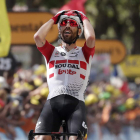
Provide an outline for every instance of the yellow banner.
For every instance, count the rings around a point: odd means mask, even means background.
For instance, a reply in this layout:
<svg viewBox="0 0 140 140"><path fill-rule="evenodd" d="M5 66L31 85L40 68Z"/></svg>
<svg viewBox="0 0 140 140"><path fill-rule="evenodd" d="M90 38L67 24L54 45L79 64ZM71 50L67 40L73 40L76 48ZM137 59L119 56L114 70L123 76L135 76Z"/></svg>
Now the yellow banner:
<svg viewBox="0 0 140 140"><path fill-rule="evenodd" d="M140 55L129 55L131 56L127 56L125 60L121 63L120 62L120 67L123 73L126 77L135 77L140 76Z"/></svg>
<svg viewBox="0 0 140 140"><path fill-rule="evenodd" d="M5 0L0 0L0 57L4 57L8 55L10 47L11 40L11 36L10 25L8 19L7 13Z"/></svg>
<svg viewBox="0 0 140 140"><path fill-rule="evenodd" d="M54 16L50 13L46 12L9 12L8 15L11 27L11 44L29 44L34 45L35 43L34 39L33 38L34 35L40 27L50 19ZM48 42L52 43L53 42L58 39L58 29L57 25L53 25L53 26L49 32L46 38Z"/></svg>

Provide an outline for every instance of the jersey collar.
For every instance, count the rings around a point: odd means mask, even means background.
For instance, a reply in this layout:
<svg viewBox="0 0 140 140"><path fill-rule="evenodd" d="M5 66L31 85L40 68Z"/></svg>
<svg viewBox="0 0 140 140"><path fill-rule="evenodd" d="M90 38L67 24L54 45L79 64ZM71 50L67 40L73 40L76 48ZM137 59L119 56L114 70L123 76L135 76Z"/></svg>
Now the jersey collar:
<svg viewBox="0 0 140 140"><path fill-rule="evenodd" d="M68 52L68 53L73 51L77 49L77 46L72 49L69 51L67 51L65 47L63 46L60 47L66 52Z"/></svg>

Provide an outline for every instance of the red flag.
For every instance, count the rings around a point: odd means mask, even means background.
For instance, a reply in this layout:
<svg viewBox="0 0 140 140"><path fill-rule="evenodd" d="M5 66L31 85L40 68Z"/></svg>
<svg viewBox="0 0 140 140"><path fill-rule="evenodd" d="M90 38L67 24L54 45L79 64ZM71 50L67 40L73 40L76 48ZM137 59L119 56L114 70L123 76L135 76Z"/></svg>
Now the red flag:
<svg viewBox="0 0 140 140"><path fill-rule="evenodd" d="M69 2L60 8L60 12L62 10L75 10L82 11L85 15L85 9L84 5L87 0L70 0Z"/></svg>

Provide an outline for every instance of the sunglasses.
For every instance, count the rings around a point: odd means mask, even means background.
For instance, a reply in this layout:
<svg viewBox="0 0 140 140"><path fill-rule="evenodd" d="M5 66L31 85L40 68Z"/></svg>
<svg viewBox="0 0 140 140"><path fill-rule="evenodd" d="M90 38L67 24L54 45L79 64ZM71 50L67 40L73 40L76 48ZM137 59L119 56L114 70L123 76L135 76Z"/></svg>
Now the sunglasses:
<svg viewBox="0 0 140 140"><path fill-rule="evenodd" d="M72 19L67 19L63 20L60 24L60 26L66 26L67 24L68 23L69 23L71 27L77 27L78 25L76 21Z"/></svg>

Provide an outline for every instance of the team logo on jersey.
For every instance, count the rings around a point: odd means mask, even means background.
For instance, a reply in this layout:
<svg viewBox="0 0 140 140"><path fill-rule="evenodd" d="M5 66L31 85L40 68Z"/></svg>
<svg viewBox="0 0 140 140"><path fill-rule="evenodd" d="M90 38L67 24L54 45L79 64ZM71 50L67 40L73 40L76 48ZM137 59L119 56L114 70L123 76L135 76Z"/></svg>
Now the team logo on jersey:
<svg viewBox="0 0 140 140"><path fill-rule="evenodd" d="M56 51L55 53L55 57L59 57L59 51Z"/></svg>
<svg viewBox="0 0 140 140"><path fill-rule="evenodd" d="M59 55L59 51L56 51L55 55Z"/></svg>
<svg viewBox="0 0 140 140"><path fill-rule="evenodd" d="M63 52L59 53L62 55L60 56L65 56L67 54Z"/></svg>

